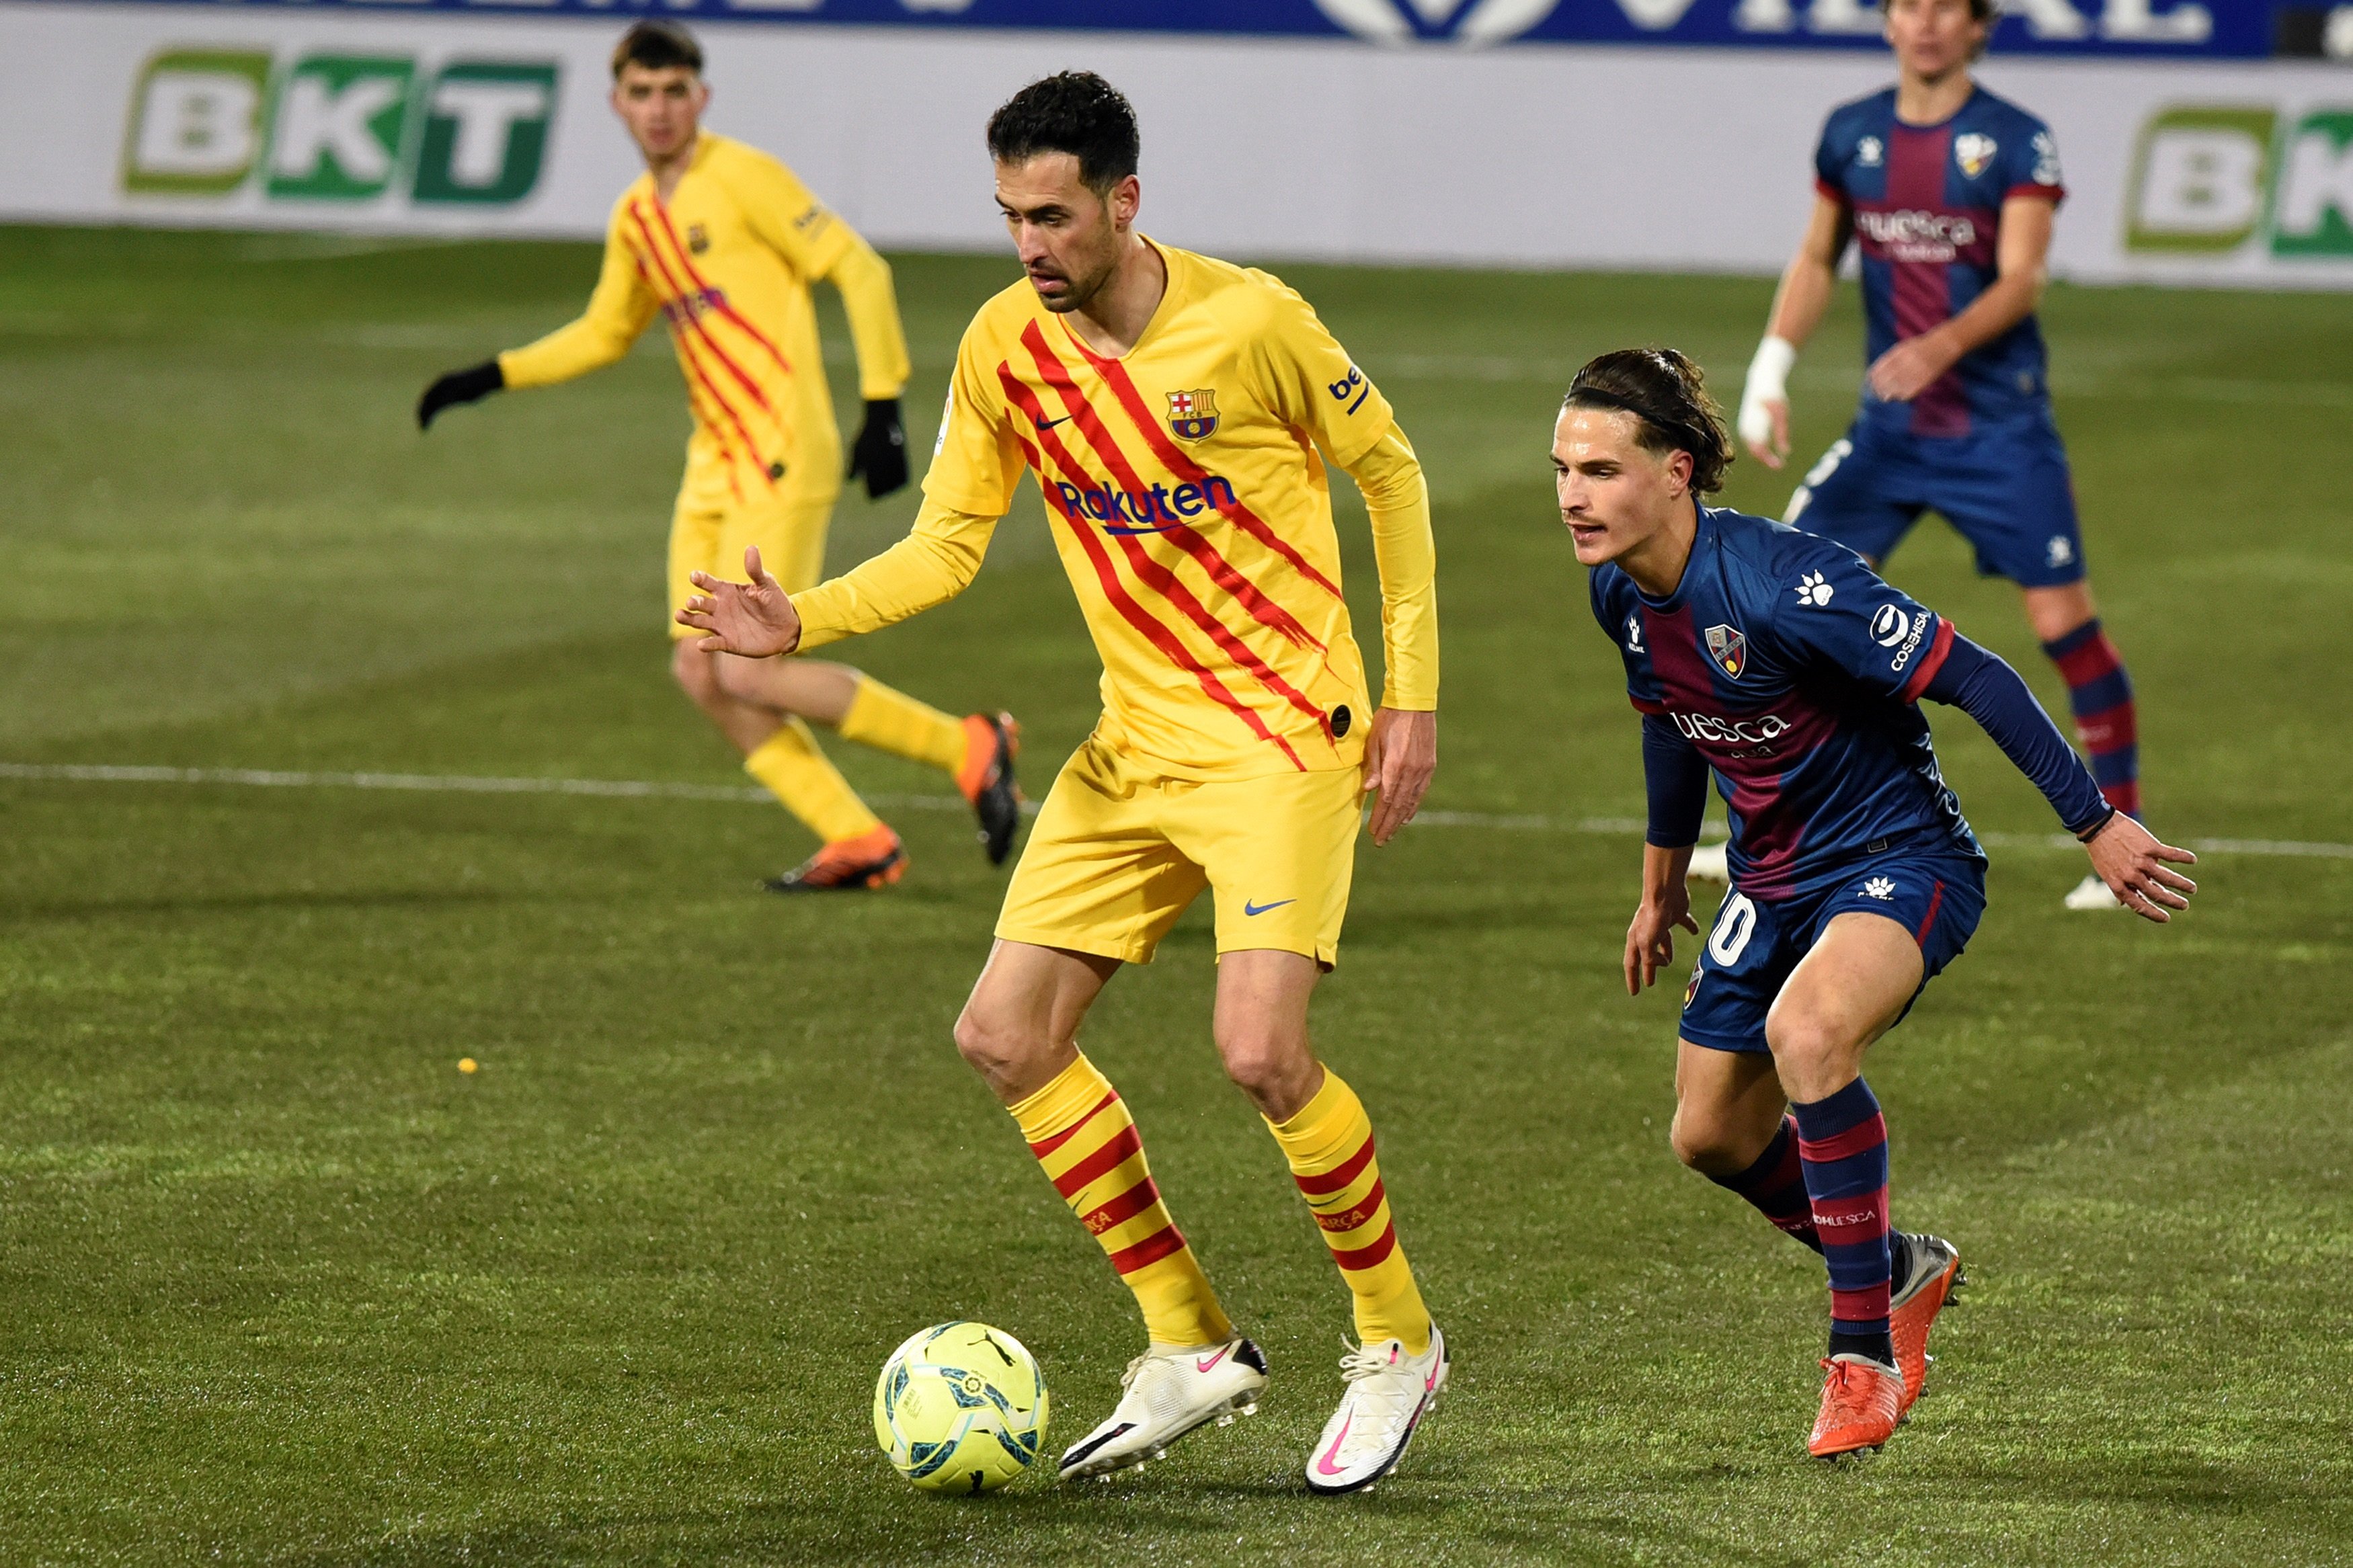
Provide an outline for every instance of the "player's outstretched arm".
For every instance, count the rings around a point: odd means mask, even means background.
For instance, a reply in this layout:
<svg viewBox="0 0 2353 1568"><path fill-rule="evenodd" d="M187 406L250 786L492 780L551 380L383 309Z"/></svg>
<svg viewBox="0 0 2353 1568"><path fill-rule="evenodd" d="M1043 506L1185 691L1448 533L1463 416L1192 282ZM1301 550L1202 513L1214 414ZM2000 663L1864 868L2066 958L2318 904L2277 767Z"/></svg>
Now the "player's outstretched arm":
<svg viewBox="0 0 2353 1568"><path fill-rule="evenodd" d="M1819 193L1807 233L1784 271L1768 320L1768 326L1748 369L1736 417L1737 432L1752 454L1770 468L1781 468L1790 449L1788 378L1800 349L1819 326L1835 292L1837 266L1852 236L1852 219L1846 206Z"/></svg>
<svg viewBox="0 0 2353 1568"><path fill-rule="evenodd" d="M2135 819L2107 805L2094 780L2021 677L2003 659L1956 634L1920 695L1966 710L2049 800L2065 826L2084 842L2095 872L2127 909L2157 923L2166 923L2171 910L2186 909L2196 882L2171 867L2196 864L2195 854L2163 843Z"/></svg>
<svg viewBox="0 0 2353 1568"><path fill-rule="evenodd" d="M699 571L691 574L693 584L700 590L675 616L679 623L708 634L696 645L703 651L758 658L789 654L799 645L802 627L801 617L777 581L765 571L757 546L746 548L744 563L747 582L730 582Z"/></svg>

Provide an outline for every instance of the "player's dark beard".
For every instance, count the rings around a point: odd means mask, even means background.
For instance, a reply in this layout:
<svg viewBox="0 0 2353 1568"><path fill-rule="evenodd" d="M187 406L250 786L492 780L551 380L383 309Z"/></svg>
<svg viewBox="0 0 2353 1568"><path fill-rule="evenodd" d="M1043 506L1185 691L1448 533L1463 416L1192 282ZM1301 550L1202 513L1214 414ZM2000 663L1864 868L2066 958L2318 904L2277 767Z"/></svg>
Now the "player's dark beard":
<svg viewBox="0 0 2353 1568"><path fill-rule="evenodd" d="M1117 269L1117 255L1115 247L1110 258L1091 273L1082 276L1067 273L1054 274L1066 286L1060 298L1050 298L1040 294L1040 301L1051 313L1069 313L1083 310L1107 285Z"/></svg>

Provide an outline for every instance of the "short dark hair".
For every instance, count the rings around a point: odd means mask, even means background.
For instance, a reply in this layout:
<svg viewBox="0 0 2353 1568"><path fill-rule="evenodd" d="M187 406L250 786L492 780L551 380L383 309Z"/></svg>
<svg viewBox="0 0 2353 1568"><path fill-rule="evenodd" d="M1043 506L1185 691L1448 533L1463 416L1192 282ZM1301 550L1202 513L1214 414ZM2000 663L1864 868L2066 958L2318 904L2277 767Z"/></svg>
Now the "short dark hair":
<svg viewBox="0 0 2353 1568"><path fill-rule="evenodd" d="M1656 455L1680 449L1691 455L1694 465L1689 487L1696 496L1717 492L1735 454L1718 405L1706 391L1703 371L1688 356L1670 347L1613 351L1591 360L1577 372L1562 406L1626 412L1637 419L1639 445Z"/></svg>
<svg viewBox="0 0 2353 1568"><path fill-rule="evenodd" d="M612 76L617 81L626 66L634 64L649 71L681 67L700 76L705 61L700 44L687 28L674 21L647 18L632 25L615 47L611 58Z"/></svg>
<svg viewBox="0 0 2353 1568"><path fill-rule="evenodd" d="M1063 152L1078 158L1082 181L1100 195L1137 172L1141 141L1132 104L1119 90L1093 72L1071 71L1048 77L1025 86L990 117L986 138L994 161L1016 164L1043 153Z"/></svg>

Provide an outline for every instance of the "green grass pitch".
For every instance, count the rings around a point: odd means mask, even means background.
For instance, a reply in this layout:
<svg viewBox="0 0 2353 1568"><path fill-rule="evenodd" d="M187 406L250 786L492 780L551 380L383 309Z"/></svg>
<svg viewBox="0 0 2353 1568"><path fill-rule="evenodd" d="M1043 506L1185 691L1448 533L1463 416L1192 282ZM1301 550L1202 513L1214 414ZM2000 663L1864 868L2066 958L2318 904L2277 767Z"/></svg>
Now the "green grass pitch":
<svg viewBox="0 0 2353 1568"><path fill-rule="evenodd" d="M1629 342L1681 344L1733 392L1770 292L1765 281L1286 268L1395 403L1432 477L1447 662L1435 809L1546 818L1552 827L1428 825L1363 854L1343 963L1316 1002L1319 1043L1372 1107L1405 1241L1458 1353L1453 1392L1392 1482L1342 1504L1305 1496L1297 1469L1334 1396L1345 1297L1262 1129L1219 1072L1208 1035L1211 952L1203 911L1105 995L1085 1039L1133 1102L1174 1210L1278 1376L1262 1414L1117 1484L934 1501L891 1475L867 1429L871 1380L889 1348L928 1321L987 1319L1037 1350L1056 1395L1055 1448L1103 1414L1139 1337L1129 1301L947 1039L1000 894L956 812L896 805L914 868L889 896L791 903L755 890L807 845L776 809L719 799L438 794L0 778L0 1561L283 1563L994 1562L2325 1563L2353 1557L2353 1354L2346 1331L2353 1164L2353 859L2212 853L2195 911L2168 930L2059 909L2081 860L2041 845L2047 808L1962 717L1932 710L1956 786L2000 847L1976 943L1872 1060L1892 1126L1897 1219L1955 1237L1978 1283L1940 1331L1929 1394L1887 1454L1836 1471L1804 1459L1825 1304L1819 1265L1668 1153L1675 984L1630 1003L1616 975L1638 858L1634 836L1564 826L1640 812L1638 736L1549 495L1550 412L1576 363ZM594 279L590 247L0 230L0 761L744 784L729 753L667 684L659 566L685 416L663 344L583 384L458 410L420 440L408 412L427 379L566 320ZM2172 837L2342 842L2353 687L2341 679L2353 576L2346 544L2353 321L2343 298L2057 289L2045 311L2097 587L2140 689L2151 820ZM1034 794L1092 720L1096 666L1031 498L965 598L847 654L944 707L1015 707ZM917 374L906 403L923 450L966 314L1014 272L1002 258L898 259ZM1933 523L1894 556L1892 573L2064 701L2013 603ZM1852 295L1799 373L1800 467L1843 426L1859 355ZM914 510L909 494L837 513L837 566L894 538ZM837 746L861 787L901 798L943 781ZM1377 625L1360 511L1343 515L1359 628ZM1778 513L1789 483L1742 462L1727 499Z"/></svg>

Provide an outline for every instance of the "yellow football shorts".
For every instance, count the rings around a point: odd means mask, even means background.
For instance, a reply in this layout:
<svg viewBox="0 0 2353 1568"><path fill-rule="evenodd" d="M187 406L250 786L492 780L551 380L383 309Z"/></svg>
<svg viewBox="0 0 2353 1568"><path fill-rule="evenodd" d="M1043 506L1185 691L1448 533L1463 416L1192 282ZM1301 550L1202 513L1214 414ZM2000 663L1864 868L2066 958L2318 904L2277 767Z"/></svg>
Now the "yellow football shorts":
<svg viewBox="0 0 2353 1568"><path fill-rule="evenodd" d="M754 503L717 508L695 504L682 494L674 513L669 548L670 633L674 639L704 635L677 623L673 616L696 591L689 574L697 571L732 581L744 581L744 554L748 546L758 546L765 567L790 595L803 592L821 581L828 523L836 497L829 495L814 500L762 499Z"/></svg>
<svg viewBox="0 0 2353 1568"><path fill-rule="evenodd" d="M1356 768L1285 773L1229 783L1204 783L1157 776L1091 737L1065 765L1042 805L1008 890L996 934L1000 939L1143 963L1205 886L1215 893L1217 952L1271 949L1300 952L1331 968L1346 910L1363 795L1361 773Z"/></svg>

